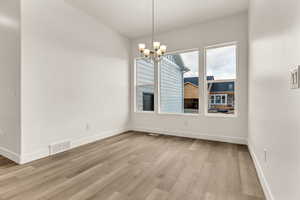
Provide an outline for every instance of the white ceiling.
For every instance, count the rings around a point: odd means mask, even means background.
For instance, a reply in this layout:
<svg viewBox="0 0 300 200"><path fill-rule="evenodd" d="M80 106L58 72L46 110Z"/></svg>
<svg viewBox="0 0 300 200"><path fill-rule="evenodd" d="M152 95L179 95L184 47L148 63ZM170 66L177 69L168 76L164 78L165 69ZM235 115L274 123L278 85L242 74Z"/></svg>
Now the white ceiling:
<svg viewBox="0 0 300 200"><path fill-rule="evenodd" d="M90 15L96 17L98 20L129 38L135 38L150 34L151 34L151 0L65 0L74 6L85 11ZM155 0L157 3L157 12L158 32L162 32L189 25L223 17L246 11L248 8L248 0Z"/></svg>

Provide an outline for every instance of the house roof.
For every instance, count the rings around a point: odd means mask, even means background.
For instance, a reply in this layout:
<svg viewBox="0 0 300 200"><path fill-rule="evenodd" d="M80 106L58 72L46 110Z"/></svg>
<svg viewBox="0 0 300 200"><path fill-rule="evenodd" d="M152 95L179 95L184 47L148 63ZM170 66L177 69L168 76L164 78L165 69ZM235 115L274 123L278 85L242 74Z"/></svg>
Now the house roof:
<svg viewBox="0 0 300 200"><path fill-rule="evenodd" d="M198 86L199 82L199 78L197 77L186 77L188 78L184 78L184 83L192 83L194 85Z"/></svg>
<svg viewBox="0 0 300 200"><path fill-rule="evenodd" d="M214 76L207 76L207 80L214 80Z"/></svg>
<svg viewBox="0 0 300 200"><path fill-rule="evenodd" d="M210 83L212 84L210 92L233 92L235 86L234 81L229 81L231 82L220 82ZM186 77L188 78L184 78L184 83L190 83L194 85L199 86L199 78L197 77ZM212 76L207 76L207 80L214 80L214 77Z"/></svg>
<svg viewBox="0 0 300 200"><path fill-rule="evenodd" d="M189 82L186 82L185 85L189 85L188 84L194 87L198 88L198 86L193 84Z"/></svg>
<svg viewBox="0 0 300 200"><path fill-rule="evenodd" d="M197 77L187 77L185 78L184 79L184 83L188 83L187 82L194 84L194 85L198 86L199 82L199 78ZM207 76L207 80L214 80L214 76Z"/></svg>
<svg viewBox="0 0 300 200"><path fill-rule="evenodd" d="M165 55L164 58L165 58L176 64L179 68L180 67L183 72L187 72L191 70L186 66L185 66L181 56L180 54L171 54L169 55Z"/></svg>
<svg viewBox="0 0 300 200"><path fill-rule="evenodd" d="M232 81L230 82L224 82L212 83L212 86L210 92L233 92L234 90L234 82Z"/></svg>

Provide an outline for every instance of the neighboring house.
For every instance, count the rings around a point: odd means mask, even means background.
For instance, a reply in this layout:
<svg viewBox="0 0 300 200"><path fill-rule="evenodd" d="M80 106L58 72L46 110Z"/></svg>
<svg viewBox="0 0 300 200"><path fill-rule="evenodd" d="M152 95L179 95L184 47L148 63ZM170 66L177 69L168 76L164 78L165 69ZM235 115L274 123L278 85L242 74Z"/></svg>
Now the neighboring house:
<svg viewBox="0 0 300 200"><path fill-rule="evenodd" d="M136 95L138 96L136 97L137 103L136 101L138 111L153 111L154 109L154 71L153 64L142 59L137 59L136 64L136 69L137 77L143 77L136 80L138 81L136 82L137 86Z"/></svg>
<svg viewBox="0 0 300 200"><path fill-rule="evenodd" d="M160 63L161 72L160 77L160 112L171 113L176 112L180 113L184 111L183 100L184 102L183 93L183 73L188 70L184 66L180 55L166 55ZM137 94L135 94L139 97L135 99L140 100L137 103L138 110L149 111L154 110L154 71L153 64L146 60L142 59L138 59L136 63L137 65L137 71L138 77L144 77L140 79L143 82L137 82Z"/></svg>
<svg viewBox="0 0 300 200"><path fill-rule="evenodd" d="M235 99L234 90L235 84L232 80L231 82L224 82L212 83L208 84L209 98L208 107L208 111L211 112L216 112L233 113L234 111L234 105Z"/></svg>
<svg viewBox="0 0 300 200"><path fill-rule="evenodd" d="M188 70L184 66L183 62L180 55L166 55L160 63L160 72L161 70L160 77L160 111L166 113L184 113L184 101L183 74Z"/></svg>
<svg viewBox="0 0 300 200"><path fill-rule="evenodd" d="M189 78L184 78L184 107L187 113L188 112L196 112L198 111L199 95L199 91L198 87L199 83L199 78L197 77L187 77Z"/></svg>
<svg viewBox="0 0 300 200"><path fill-rule="evenodd" d="M217 112L232 113L234 110L234 86L235 86L233 81L229 81L231 82L221 82L209 83L208 86L208 102L208 112ZM189 77L184 79L184 95L185 109L198 109L199 88L199 78L197 77ZM214 80L214 76L209 76L208 75L207 80Z"/></svg>

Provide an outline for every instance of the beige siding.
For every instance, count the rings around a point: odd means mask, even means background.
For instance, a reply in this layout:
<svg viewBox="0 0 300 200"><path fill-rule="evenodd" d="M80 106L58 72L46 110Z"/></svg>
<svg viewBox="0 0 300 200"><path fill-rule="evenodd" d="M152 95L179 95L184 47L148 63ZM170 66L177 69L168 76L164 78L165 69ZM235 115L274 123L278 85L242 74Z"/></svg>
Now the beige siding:
<svg viewBox="0 0 300 200"><path fill-rule="evenodd" d="M198 86L196 86L190 83L185 83L184 90L184 98L187 99L195 99L199 98L199 90Z"/></svg>

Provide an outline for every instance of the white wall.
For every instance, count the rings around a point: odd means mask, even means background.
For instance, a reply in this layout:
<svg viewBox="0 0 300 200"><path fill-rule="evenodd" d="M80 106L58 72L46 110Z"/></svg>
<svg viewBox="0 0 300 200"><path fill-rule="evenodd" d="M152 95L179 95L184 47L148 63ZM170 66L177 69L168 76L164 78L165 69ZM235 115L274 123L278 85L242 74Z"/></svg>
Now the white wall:
<svg viewBox="0 0 300 200"><path fill-rule="evenodd" d="M18 155L20 152L20 27L20 0L1 0L0 3L0 154L8 157L13 160L17 160Z"/></svg>
<svg viewBox="0 0 300 200"><path fill-rule="evenodd" d="M250 42L249 93L249 144L256 159L259 172L269 199L282 200L300 200L299 182L300 178L300 107L300 89L296 90L289 89L289 70L294 67L300 64L300 0L252 0L250 4ZM265 163L264 154L264 149L267 149L267 160Z"/></svg>
<svg viewBox="0 0 300 200"><path fill-rule="evenodd" d="M105 136L121 132L127 128L129 115L129 64L130 44L128 40L84 13L61 0L22 0L22 116L22 163L27 161L48 155L48 145L60 141L71 140L74 146L98 139Z"/></svg>
<svg viewBox="0 0 300 200"><path fill-rule="evenodd" d="M131 106L132 113L131 118L131 125L133 129L138 130L158 132L172 134L176 134L211 139L223 140L232 142L245 143L247 138L247 118L248 114L247 109L247 98L248 59L248 20L247 13L242 13L237 15L206 23L188 27L161 34L156 37L159 41L168 45L168 51L192 49L199 48L201 56L199 61L201 68L200 74L203 74L204 64L204 47L217 44L237 41L239 46L238 81L237 92L238 90L238 117L232 118L208 117L204 116L204 105L202 101L200 107L201 114L197 116L177 115L134 113L134 105ZM133 57L138 57L137 45L141 42L150 41L150 37L136 40L132 42L132 51ZM134 84L132 80L131 96L133 100L134 97ZM134 76L133 68L134 64L132 62L131 73L131 80ZM203 100L203 91L200 97Z"/></svg>

